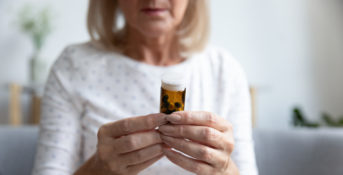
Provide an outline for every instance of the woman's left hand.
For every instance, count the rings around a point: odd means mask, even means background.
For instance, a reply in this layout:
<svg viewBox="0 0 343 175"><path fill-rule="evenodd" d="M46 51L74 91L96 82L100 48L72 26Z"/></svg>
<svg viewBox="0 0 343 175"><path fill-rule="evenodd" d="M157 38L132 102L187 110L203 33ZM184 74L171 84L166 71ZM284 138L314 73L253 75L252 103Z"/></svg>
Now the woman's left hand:
<svg viewBox="0 0 343 175"><path fill-rule="evenodd" d="M232 125L224 119L212 113L206 112L197 112L181 111L179 112L175 112L165 118L172 124L163 125L158 128L161 133L161 137L163 141L168 147L164 148L164 152L168 159L179 166L191 172L201 175L234 175L239 174L237 167L231 159L230 156L234 148L234 141L232 129ZM192 157L192 158L185 156L184 155L174 151L171 148L178 150Z"/></svg>

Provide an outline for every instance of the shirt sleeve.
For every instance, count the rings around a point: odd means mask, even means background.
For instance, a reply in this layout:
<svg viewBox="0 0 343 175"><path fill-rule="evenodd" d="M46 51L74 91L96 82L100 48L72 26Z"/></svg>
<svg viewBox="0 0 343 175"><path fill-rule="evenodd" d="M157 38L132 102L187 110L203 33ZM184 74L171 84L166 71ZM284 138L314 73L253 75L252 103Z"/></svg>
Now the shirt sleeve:
<svg viewBox="0 0 343 175"><path fill-rule="evenodd" d="M75 97L74 87L72 85L73 80L75 77L75 67L72 63L70 56L72 49L68 48L63 51L61 55L54 64L51 70L46 84L42 101L42 112L41 116L39 137L34 166L32 174L35 175L70 175L78 168L81 156L81 127L80 125L81 105Z"/></svg>
<svg viewBox="0 0 343 175"><path fill-rule="evenodd" d="M222 56L226 59L224 62L225 67L223 71L225 75L223 75L224 88L227 89L226 100L223 100L224 104L229 104L230 107L224 111L225 116L231 123L233 127L233 133L235 141L235 147L231 157L238 167L241 175L257 175L258 173L255 157L254 147L252 135L251 107L251 103L250 96L249 87L245 73L241 66L233 57L226 53Z"/></svg>

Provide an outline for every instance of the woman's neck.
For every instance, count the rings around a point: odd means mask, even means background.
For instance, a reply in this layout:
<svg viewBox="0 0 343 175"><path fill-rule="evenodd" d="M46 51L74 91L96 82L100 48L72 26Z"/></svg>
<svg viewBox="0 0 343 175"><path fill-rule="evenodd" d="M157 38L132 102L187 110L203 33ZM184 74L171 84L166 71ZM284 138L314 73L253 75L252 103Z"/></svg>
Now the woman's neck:
<svg viewBox="0 0 343 175"><path fill-rule="evenodd" d="M172 32L169 34L157 37L153 37L149 38L143 35L137 31L131 31L129 30L127 34L127 39L125 43L124 54L125 54L134 59L148 64L162 66L166 66L176 64L183 60L179 53L178 45L176 42L174 34Z"/></svg>

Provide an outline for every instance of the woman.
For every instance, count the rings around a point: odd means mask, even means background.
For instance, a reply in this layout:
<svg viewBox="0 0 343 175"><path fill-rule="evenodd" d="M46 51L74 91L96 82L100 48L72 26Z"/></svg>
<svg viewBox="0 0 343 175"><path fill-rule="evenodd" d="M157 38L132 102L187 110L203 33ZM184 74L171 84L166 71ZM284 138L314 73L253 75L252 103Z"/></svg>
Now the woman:
<svg viewBox="0 0 343 175"><path fill-rule="evenodd" d="M241 174L252 175L257 174L252 143L248 86L242 69L234 59L223 51L206 45L209 25L207 0L90 0L88 15L88 29L93 41L67 47L53 66L48 79L44 96L38 148L33 174L95 174L99 175L106 174L225 174L234 175ZM177 112L167 115L157 113L159 109L160 81L161 76L166 71L181 72L188 78L186 104L186 112Z"/></svg>

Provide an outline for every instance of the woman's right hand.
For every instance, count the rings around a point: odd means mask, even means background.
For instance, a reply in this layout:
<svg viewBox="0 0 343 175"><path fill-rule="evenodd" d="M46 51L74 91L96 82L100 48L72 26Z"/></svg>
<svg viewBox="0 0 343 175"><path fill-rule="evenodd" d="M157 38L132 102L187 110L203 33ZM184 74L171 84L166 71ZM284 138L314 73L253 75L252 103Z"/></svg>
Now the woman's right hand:
<svg viewBox="0 0 343 175"><path fill-rule="evenodd" d="M85 167L78 169L80 170L84 168L85 171L77 171L76 175L82 172L101 174L119 175L123 174L128 175L132 175L137 174L151 165L163 156L162 147L162 141L159 132L154 129L157 127L166 124L165 114L153 114L125 119L103 125L98 132L98 141L97 150L93 157L84 165Z"/></svg>

